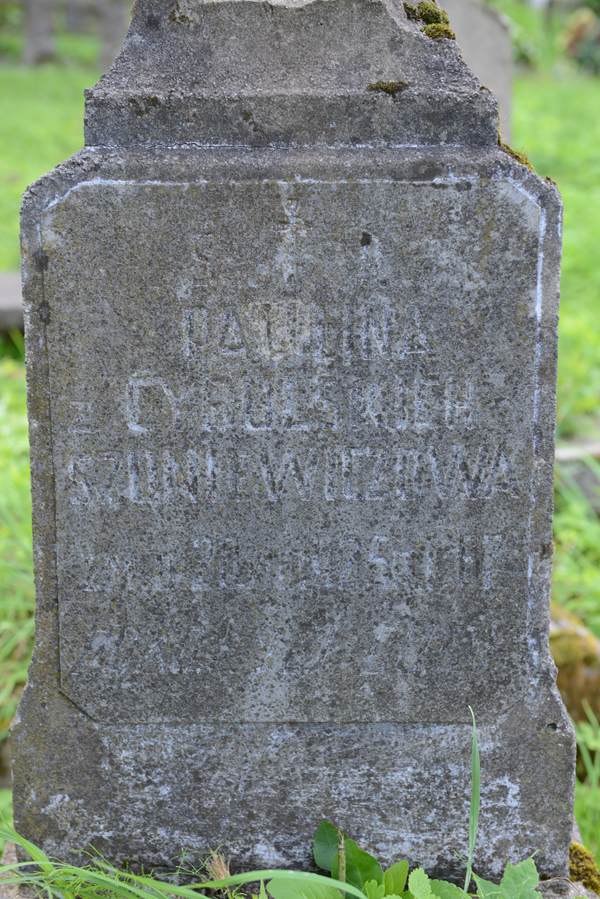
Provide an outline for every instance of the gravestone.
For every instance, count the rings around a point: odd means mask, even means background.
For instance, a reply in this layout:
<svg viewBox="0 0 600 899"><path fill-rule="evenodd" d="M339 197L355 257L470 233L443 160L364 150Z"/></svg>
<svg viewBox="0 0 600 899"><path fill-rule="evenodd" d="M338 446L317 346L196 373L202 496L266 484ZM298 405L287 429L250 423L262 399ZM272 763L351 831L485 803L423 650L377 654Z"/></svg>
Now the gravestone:
<svg viewBox="0 0 600 899"><path fill-rule="evenodd" d="M64 21L66 30L72 33L81 34L87 34L93 30L94 22L94 4L89 0L66 0L64 10Z"/></svg>
<svg viewBox="0 0 600 899"><path fill-rule="evenodd" d="M566 874L573 780L573 742L547 650L556 339L561 209L556 190L497 147L497 103L467 69L454 43L414 20L393 0L319 0L311 3L139 0L124 48L114 67L87 96L86 148L29 190L22 215L38 613L36 650L15 733L15 821L20 832L61 858L92 846L116 861L171 867L184 849L196 863L214 846L225 846L236 866L308 865L311 833L322 817L330 817L388 861L404 855L439 875L461 877L468 825L471 703L478 718L482 751L482 816L476 868L487 877L533 852L544 876Z"/></svg>
<svg viewBox="0 0 600 899"><path fill-rule="evenodd" d="M103 72L111 65L120 49L127 27L131 5L130 0L69 0L65 5L65 23L68 30L78 33L86 33L97 31L100 39L99 64Z"/></svg>
<svg viewBox="0 0 600 899"><path fill-rule="evenodd" d="M460 48L467 64L483 84L491 90L498 100L500 128L504 140L510 140L511 125L513 66L513 51L511 33L506 19L482 0L444 0L443 5L450 17L450 21Z"/></svg>
<svg viewBox="0 0 600 899"><path fill-rule="evenodd" d="M130 4L127 0L103 0L98 6L99 31L101 40L100 63L102 70L106 70L113 62L121 47L127 28Z"/></svg>
<svg viewBox="0 0 600 899"><path fill-rule="evenodd" d="M46 63L53 60L56 56L55 23L57 9L55 0L24 0L24 38L23 61L25 65L36 65Z"/></svg>

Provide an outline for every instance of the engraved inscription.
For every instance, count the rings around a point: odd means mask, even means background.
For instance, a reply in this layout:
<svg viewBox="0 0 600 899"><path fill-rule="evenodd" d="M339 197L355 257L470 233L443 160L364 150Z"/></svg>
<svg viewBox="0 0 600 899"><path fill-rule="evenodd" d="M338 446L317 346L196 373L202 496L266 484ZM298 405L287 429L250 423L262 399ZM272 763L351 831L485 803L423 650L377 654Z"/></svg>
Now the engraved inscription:
<svg viewBox="0 0 600 899"><path fill-rule="evenodd" d="M419 497L428 489L439 499L490 499L499 494L517 497L523 494L524 486L518 482L511 446L478 446L474 453L458 442L442 447L382 449L370 446L349 446L323 450L311 447L302 450L238 449L217 446L176 452L132 451L123 456L111 452L99 456L81 455L69 460L65 485L71 504L78 505L116 506L120 501L150 505L184 501L195 505L253 497L273 502L291 499L352 502L409 501Z"/></svg>
<svg viewBox="0 0 600 899"><path fill-rule="evenodd" d="M359 304L342 303L340 312L333 316L329 310L334 304L331 298L324 297L321 303L306 303L300 299L294 302L254 302L240 311L234 306L223 308L218 300L185 310L182 319L183 355L190 362L204 359L208 355L220 355L226 358L247 356L256 360L277 361L294 358L319 364L326 364L339 360L343 366L374 360L399 362L434 353L434 348L422 324L418 309L403 310L386 295L364 296Z"/></svg>
<svg viewBox="0 0 600 899"><path fill-rule="evenodd" d="M526 278L511 264L538 227L518 199L503 248L482 241L499 203L507 210L506 190L489 181L462 191L402 183L357 181L328 184L261 182L102 188L102 200L94 207L96 244L72 253L90 211L75 193L51 213L52 257L44 288L54 311L48 327L51 379L63 388L52 396L62 690L93 717L115 721L362 722L452 722L467 700L493 711L515 701L525 680L525 636L532 566L530 505L532 494L536 339L532 303L535 262ZM499 689L489 690L479 672L493 665ZM64 262L70 278L53 282ZM121 228L115 252L114 221Z"/></svg>
<svg viewBox="0 0 600 899"><path fill-rule="evenodd" d="M469 429L477 416L476 389L473 383L463 378L447 379L410 372L383 374L378 378L355 379L347 391L340 392L336 377L328 374L304 375L286 372L282 374L247 376L243 379L222 376L208 378L199 373L191 386L176 389L163 377L151 374L135 375L128 380L126 400L126 416L128 429L135 434L150 434L186 425L199 434L235 432L253 433L277 431L306 432L321 430L336 432L364 427L385 432L430 433L438 424L452 430Z"/></svg>
<svg viewBox="0 0 600 899"><path fill-rule="evenodd" d="M313 549L297 545L265 553L262 547L252 547L240 539L209 536L191 538L171 552L152 552L145 555L143 567L136 563L136 559L122 554L74 555L68 562L70 570L82 579L83 593L172 593L183 590L198 593L211 590L230 590L253 591L259 589L285 591L292 588L304 591L317 587L328 590L355 587L369 587L379 593L401 593L412 606L416 594L429 594L444 584L459 579L485 594L494 589L506 572L504 565L499 565L497 555L503 539L502 534L462 535L456 537L442 533L428 534L416 545L386 534L374 534L366 545L358 533L334 541L325 535L319 536ZM522 536L515 543L522 544Z"/></svg>

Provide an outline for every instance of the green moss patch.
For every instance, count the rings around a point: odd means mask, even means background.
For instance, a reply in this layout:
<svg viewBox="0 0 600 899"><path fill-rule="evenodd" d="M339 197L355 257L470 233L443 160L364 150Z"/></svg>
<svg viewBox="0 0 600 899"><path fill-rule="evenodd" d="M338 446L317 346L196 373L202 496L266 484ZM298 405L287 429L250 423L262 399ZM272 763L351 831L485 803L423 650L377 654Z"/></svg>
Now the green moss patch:
<svg viewBox="0 0 600 899"><path fill-rule="evenodd" d="M600 871L591 852L578 842L572 842L569 849L569 874L572 881L581 883L587 888L600 895Z"/></svg>
<svg viewBox="0 0 600 899"><path fill-rule="evenodd" d="M432 0L421 0L417 7L418 17L427 24L435 24L437 23L449 25L449 17L445 10L440 7Z"/></svg>
<svg viewBox="0 0 600 899"><path fill-rule="evenodd" d="M498 134L498 145L502 151L506 153L521 164L527 167L530 171L534 171L533 165L528 158L523 152L516 150L502 140L501 136Z"/></svg>
<svg viewBox="0 0 600 899"><path fill-rule="evenodd" d="M412 21L419 21L419 15L417 6L409 2L404 2L404 9L406 13L408 19Z"/></svg>
<svg viewBox="0 0 600 899"><path fill-rule="evenodd" d="M404 90L409 87L409 83L401 80L391 80L389 81L381 80L370 84L369 84L367 89L370 91L383 92L393 97Z"/></svg>
<svg viewBox="0 0 600 899"><path fill-rule="evenodd" d="M447 39L452 40L456 40L456 35L447 23L432 23L424 26L421 30L428 38L435 40Z"/></svg>

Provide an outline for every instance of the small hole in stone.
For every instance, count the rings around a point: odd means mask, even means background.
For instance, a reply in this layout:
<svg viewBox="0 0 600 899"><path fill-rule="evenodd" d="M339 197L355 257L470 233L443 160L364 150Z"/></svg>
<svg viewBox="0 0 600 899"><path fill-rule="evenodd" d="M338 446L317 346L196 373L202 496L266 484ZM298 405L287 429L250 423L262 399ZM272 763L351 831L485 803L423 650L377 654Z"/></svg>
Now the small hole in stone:
<svg viewBox="0 0 600 899"><path fill-rule="evenodd" d="M158 16L152 14L147 16L146 20L146 24L149 29L155 29L159 28L160 24L160 20Z"/></svg>
<svg viewBox="0 0 600 899"><path fill-rule="evenodd" d="M370 245L372 242L372 236L369 232L363 231L362 233L361 240L360 242L362 247Z"/></svg>
<svg viewBox="0 0 600 899"><path fill-rule="evenodd" d="M553 722L546 725L546 729L554 732L558 730L558 724Z"/></svg>

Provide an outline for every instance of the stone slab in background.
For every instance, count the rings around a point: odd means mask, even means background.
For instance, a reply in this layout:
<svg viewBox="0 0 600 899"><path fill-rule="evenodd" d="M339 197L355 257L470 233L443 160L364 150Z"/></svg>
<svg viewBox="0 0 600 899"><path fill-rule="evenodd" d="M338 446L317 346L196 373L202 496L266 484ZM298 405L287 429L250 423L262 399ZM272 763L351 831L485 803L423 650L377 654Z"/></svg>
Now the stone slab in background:
<svg viewBox="0 0 600 899"><path fill-rule="evenodd" d="M499 101L500 128L504 140L509 141L511 132L513 80L513 51L510 29L506 20L486 3L479 0L445 0L442 4L449 14L452 27L456 33L458 42L467 64L485 86L491 90Z"/></svg>
<svg viewBox="0 0 600 899"><path fill-rule="evenodd" d="M565 875L571 827L574 740L556 688L547 646L560 206L556 191L497 147L496 101L467 70L453 41L428 39L399 3L362 0L275 4L143 0L116 66L87 97L87 149L33 187L25 202L23 223L38 619L36 652L15 735L15 817L18 829L58 857L72 856L89 844L115 860L170 867L185 848L197 862L215 845L226 846L237 867L308 865L311 834L322 816L332 818L387 862L404 854L437 875L460 877L469 816L470 702L478 716L482 750L482 816L477 868L489 877L535 851L542 875Z"/></svg>
<svg viewBox="0 0 600 899"><path fill-rule="evenodd" d="M122 44L126 32L131 10L131 0L68 0L64 5L57 0L24 0L25 16L25 40L23 60L26 65L38 65L56 58L56 33L59 23L63 21L66 28L76 32L97 31L100 41L99 64L104 71L111 65Z"/></svg>
<svg viewBox="0 0 600 899"><path fill-rule="evenodd" d="M0 333L23 328L23 315L21 291L21 278L19 273L0 273Z"/></svg>

